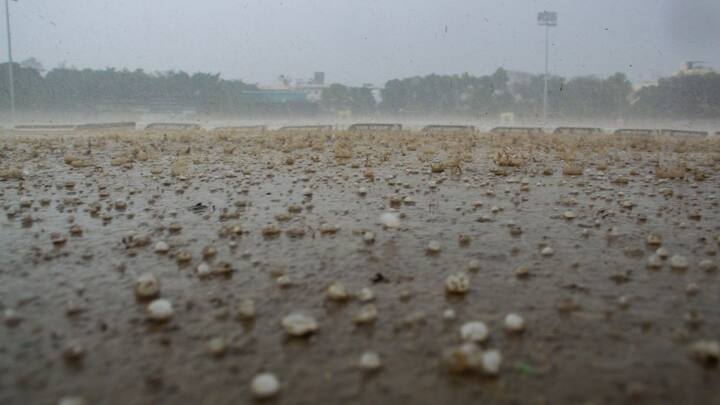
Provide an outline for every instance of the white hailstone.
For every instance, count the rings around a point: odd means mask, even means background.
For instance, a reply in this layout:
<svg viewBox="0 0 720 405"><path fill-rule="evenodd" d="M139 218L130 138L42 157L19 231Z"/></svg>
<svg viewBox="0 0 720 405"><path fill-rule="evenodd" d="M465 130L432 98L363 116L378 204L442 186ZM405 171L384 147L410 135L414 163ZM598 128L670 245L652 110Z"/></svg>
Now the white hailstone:
<svg viewBox="0 0 720 405"><path fill-rule="evenodd" d="M290 287L292 284L290 277L286 275L282 275L276 279L276 282L279 287L284 288Z"/></svg>
<svg viewBox="0 0 720 405"><path fill-rule="evenodd" d="M661 245L662 241L662 235L652 233L647 236L646 243L649 245L653 246L657 246Z"/></svg>
<svg viewBox="0 0 720 405"><path fill-rule="evenodd" d="M86 405L87 403L84 398L77 396L66 396L62 398L58 401L58 405Z"/></svg>
<svg viewBox="0 0 720 405"><path fill-rule="evenodd" d="M224 355L227 351L228 347L228 343L226 338L222 337L214 337L208 341L208 351L214 356L219 357Z"/></svg>
<svg viewBox="0 0 720 405"><path fill-rule="evenodd" d="M427 248L428 253L435 254L441 251L441 246L439 242L433 240L428 243Z"/></svg>
<svg viewBox="0 0 720 405"><path fill-rule="evenodd" d="M713 272L717 270L718 268L717 264L708 259L707 259L700 261L699 266L700 269L706 272Z"/></svg>
<svg viewBox="0 0 720 405"><path fill-rule="evenodd" d="M618 298L617 303L620 308L625 309L629 307L629 298L626 296L622 296Z"/></svg>
<svg viewBox="0 0 720 405"><path fill-rule="evenodd" d="M446 309L443 313L443 319L447 321L451 321L455 319L456 319L456 312L452 309Z"/></svg>
<svg viewBox="0 0 720 405"><path fill-rule="evenodd" d="M372 232L368 232L365 232L363 236L363 239L365 243L373 243L375 240L375 234Z"/></svg>
<svg viewBox="0 0 720 405"><path fill-rule="evenodd" d="M483 206L483 202L479 200L477 200L471 203L474 208L478 208Z"/></svg>
<svg viewBox="0 0 720 405"><path fill-rule="evenodd" d="M115 203L115 208L118 209L124 209L127 207L127 203L123 200L116 200Z"/></svg>
<svg viewBox="0 0 720 405"><path fill-rule="evenodd" d="M327 295L329 299L336 301L343 301L348 299L348 294L346 289L342 283L337 282L333 282L327 289Z"/></svg>
<svg viewBox="0 0 720 405"><path fill-rule="evenodd" d="M14 309L10 308L6 308L3 312L3 319L6 325L10 327L13 327L19 324L22 319L22 318Z"/></svg>
<svg viewBox="0 0 720 405"><path fill-rule="evenodd" d="M26 197L21 197L19 201L21 207L29 207L31 206L33 202L32 198L25 196Z"/></svg>
<svg viewBox="0 0 720 405"><path fill-rule="evenodd" d="M384 227L389 228L398 228L400 225L400 219L398 214L389 212L387 213L383 213L380 217L380 221Z"/></svg>
<svg viewBox="0 0 720 405"><path fill-rule="evenodd" d="M294 313L284 317L281 322L287 333L293 336L305 336L313 333L318 330L318 325L316 321L313 317L299 313Z"/></svg>
<svg viewBox="0 0 720 405"><path fill-rule="evenodd" d="M448 350L445 354L445 360L452 372L460 372L477 369L481 363L481 351L474 343L466 343Z"/></svg>
<svg viewBox="0 0 720 405"><path fill-rule="evenodd" d="M368 288L369 287L365 287L360 290L360 291L358 296L360 300L360 301L365 302L373 301L375 299L375 295L372 289Z"/></svg>
<svg viewBox="0 0 720 405"><path fill-rule="evenodd" d="M366 187L360 187L357 191L360 196L364 196L366 195L368 191Z"/></svg>
<svg viewBox="0 0 720 405"><path fill-rule="evenodd" d="M313 195L313 191L309 188L304 188L303 193L303 195L307 196L311 196Z"/></svg>
<svg viewBox="0 0 720 405"><path fill-rule="evenodd" d="M653 270L660 269L662 266L662 261L658 255L656 254L652 254L648 259L646 264L647 268Z"/></svg>
<svg viewBox="0 0 720 405"><path fill-rule="evenodd" d="M135 287L135 293L138 298L144 299L156 297L160 291L160 285L158 280L153 274L149 273L144 273L138 277Z"/></svg>
<svg viewBox="0 0 720 405"><path fill-rule="evenodd" d="M467 342L472 342L472 343L485 341L489 335L489 331L487 327L483 322L479 321L472 321L466 323L461 326L460 333L462 339Z"/></svg>
<svg viewBox="0 0 720 405"><path fill-rule="evenodd" d="M541 250L541 254L544 256L550 256L554 254L554 251L550 246L546 247Z"/></svg>
<svg viewBox="0 0 720 405"><path fill-rule="evenodd" d="M251 383L251 390L254 396L260 399L273 397L278 393L280 389L280 385L279 381L275 375L271 373L261 373L254 377Z"/></svg>
<svg viewBox="0 0 720 405"><path fill-rule="evenodd" d="M675 255L671 257L670 261L670 265L672 269L677 270L686 270L688 267L688 260L683 256L679 255Z"/></svg>
<svg viewBox="0 0 720 405"><path fill-rule="evenodd" d="M482 371L483 372L488 375L494 376L498 374L502 365L502 357L501 353L497 350L488 350L483 352L481 356L481 363L480 363Z"/></svg>
<svg viewBox="0 0 720 405"><path fill-rule="evenodd" d="M365 324L373 322L377 319L378 313L376 306L372 304L367 304L360 308L360 309L353 319L353 322L357 324Z"/></svg>
<svg viewBox="0 0 720 405"><path fill-rule="evenodd" d="M570 211L565 211L563 215L565 219L570 220L576 218L576 214L574 212Z"/></svg>
<svg viewBox="0 0 720 405"><path fill-rule="evenodd" d="M476 259L471 259L466 266L466 270L468 271L475 272L479 271L481 267L480 262L480 261Z"/></svg>
<svg viewBox="0 0 720 405"><path fill-rule="evenodd" d="M656 255L663 260L668 258L669 257L669 253L667 249L665 247L661 247L656 250Z"/></svg>
<svg viewBox="0 0 720 405"><path fill-rule="evenodd" d="M150 303L147 307L148 315L150 319L154 321L163 322L168 320L172 317L174 312L172 305L170 301L165 299L156 299Z"/></svg>
<svg viewBox="0 0 720 405"><path fill-rule="evenodd" d="M154 250L157 253L161 254L166 253L169 251L169 247L167 243L163 241L160 241L156 243Z"/></svg>
<svg viewBox="0 0 720 405"><path fill-rule="evenodd" d="M249 320L254 319L256 315L256 311L254 301L251 299L245 299L240 302L238 309L238 317L242 320Z"/></svg>
<svg viewBox="0 0 720 405"><path fill-rule="evenodd" d="M196 270L196 274L200 277L206 277L210 275L211 271L210 267L207 263L203 262L197 266Z"/></svg>
<svg viewBox="0 0 720 405"><path fill-rule="evenodd" d="M374 352L366 351L361 355L358 366L363 369L368 371L372 371L377 370L382 367L382 363L379 355Z"/></svg>
<svg viewBox="0 0 720 405"><path fill-rule="evenodd" d="M701 340L694 343L690 346L690 354L699 362L706 365L716 365L720 359L720 341Z"/></svg>
<svg viewBox="0 0 720 405"><path fill-rule="evenodd" d="M445 286L446 292L453 294L465 294L469 290L469 286L470 282L468 277L463 273L456 273L458 274L449 275L445 280Z"/></svg>
<svg viewBox="0 0 720 405"><path fill-rule="evenodd" d="M699 291L700 290L698 285L694 283L691 283L687 285L686 289L686 293L689 295L696 295Z"/></svg>
<svg viewBox="0 0 720 405"><path fill-rule="evenodd" d="M523 317L515 313L510 313L505 317L504 322L505 329L509 332L517 333L523 331L525 327L525 321Z"/></svg>

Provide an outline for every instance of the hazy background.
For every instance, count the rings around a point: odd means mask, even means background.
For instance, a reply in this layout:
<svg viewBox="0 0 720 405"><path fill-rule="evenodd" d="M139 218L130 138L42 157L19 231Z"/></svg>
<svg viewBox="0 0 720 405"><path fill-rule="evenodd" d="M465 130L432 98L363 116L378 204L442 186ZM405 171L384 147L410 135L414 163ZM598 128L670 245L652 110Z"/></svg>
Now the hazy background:
<svg viewBox="0 0 720 405"><path fill-rule="evenodd" d="M370 83L382 86L389 79L417 75L462 73L489 74L498 67L540 74L543 68L544 30L536 24L536 13L546 8L559 13L559 26L552 29L551 71L564 76L595 74L605 76L617 71L625 72L633 82L649 81L674 73L685 60L702 60L716 68L720 66L720 0L564 0L548 1L518 0L496 1L460 0L427 1L357 0L212 0L208 1L172 0L22 0L12 3L15 59L19 61L34 56L50 69L63 62L76 68L142 68L149 71L179 70L217 72L226 77L252 83L273 83L281 73L294 78L307 78L315 71L326 71L329 81L355 85ZM7 50L3 39L1 48L4 61Z"/></svg>

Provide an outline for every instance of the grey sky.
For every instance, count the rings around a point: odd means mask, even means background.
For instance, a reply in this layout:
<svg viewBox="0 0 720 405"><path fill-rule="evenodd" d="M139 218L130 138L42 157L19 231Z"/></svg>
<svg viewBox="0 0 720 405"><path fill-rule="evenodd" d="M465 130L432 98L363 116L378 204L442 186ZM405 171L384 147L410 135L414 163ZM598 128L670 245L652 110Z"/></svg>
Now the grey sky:
<svg viewBox="0 0 720 405"><path fill-rule="evenodd" d="M543 31L535 22L537 12L547 8L559 13L559 27L552 29L551 71L568 76L591 74L605 75L624 70L634 81L647 81L674 72L684 60L703 60L720 69L720 1L716 0L494 0L404 0L113 0L21 0L12 6L15 57L18 61L34 55L49 69L64 61L70 66L100 68L109 67L221 72L225 78L238 78L249 82L272 83L280 73L295 78L309 78L314 70L325 71L330 82L383 84L387 79L434 73L488 74L498 67L537 73L543 69Z"/></svg>

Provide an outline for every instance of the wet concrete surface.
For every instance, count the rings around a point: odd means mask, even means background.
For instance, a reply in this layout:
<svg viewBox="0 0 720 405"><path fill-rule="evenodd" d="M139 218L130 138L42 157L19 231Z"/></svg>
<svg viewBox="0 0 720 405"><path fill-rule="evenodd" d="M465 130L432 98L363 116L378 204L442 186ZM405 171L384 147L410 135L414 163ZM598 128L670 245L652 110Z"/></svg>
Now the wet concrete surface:
<svg viewBox="0 0 720 405"><path fill-rule="evenodd" d="M507 137L472 135L266 133L262 134L144 133L8 136L2 140L0 246L0 305L6 320L0 327L0 404L53 404L68 396L82 397L87 404L230 404L254 402L249 383L259 372L272 371L282 383L278 395L262 402L285 404L354 403L498 403L509 404L720 403L720 371L715 363L701 364L688 353L693 341L720 339L720 280L710 264L717 264L720 245L720 141L712 139L585 137ZM491 338L480 346L499 350L504 360L498 376L450 372L442 353L461 343L459 326L475 319L487 323ZM163 324L147 320L147 301L134 297L136 278L150 272L160 281L160 297L173 302L174 316ZM315 317L319 330L306 339L287 336L280 319L296 310ZM355 325L352 318L364 304L356 296L364 286L373 289L379 318L369 325ZM645 265L660 246L688 260L687 269L671 269L669 257L654 271ZM445 292L444 279L453 273L468 273L471 290L462 296ZM381 355L382 369L368 373L356 366L361 354L369 349ZM502 320L509 313L521 314L528 325L522 334L505 333ZM326 289L332 282L341 282L353 296L344 303L328 299ZM238 320L238 305L249 297L258 309L254 321ZM227 352L218 356L209 352L208 341L218 336L228 340ZM400 214L400 228L384 228L379 217L388 211ZM230 267L232 272L202 277L195 270L204 261L213 269ZM658 173L682 164L676 179ZM428 242L440 241L440 253L427 254ZM581 175L564 175L567 165L581 166ZM83 356L68 356L71 342L82 348ZM169 253L154 253L158 241L169 243ZM207 245L218 249L214 257L202 258ZM650 234L661 236L661 245L646 243ZM137 246L138 235L149 235L149 245ZM362 240L368 230L376 235L373 244ZM520 266L527 266L527 278L516 275ZM479 261L479 270L466 270L472 260ZM455 310L454 320L442 316L447 309ZM545 247L552 247L553 255L540 254ZM281 275L292 284L279 286Z"/></svg>

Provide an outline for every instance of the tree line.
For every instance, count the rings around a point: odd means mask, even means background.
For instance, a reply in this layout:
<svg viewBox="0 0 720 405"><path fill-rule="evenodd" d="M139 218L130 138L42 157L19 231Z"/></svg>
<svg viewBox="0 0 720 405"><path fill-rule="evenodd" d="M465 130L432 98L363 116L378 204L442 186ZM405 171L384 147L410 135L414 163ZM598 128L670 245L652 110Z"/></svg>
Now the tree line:
<svg viewBox="0 0 720 405"><path fill-rule="evenodd" d="M84 110L95 111L100 108L115 109L174 105L195 108L200 111L240 114L263 111L262 100L257 98L257 87L238 80L225 80L218 74L176 72L152 73L136 70L55 68L43 76L36 68L14 64L17 110L41 111L46 110ZM511 112L520 117L539 117L542 113L544 80L542 75L520 75L499 69L490 75L474 76L467 73L456 75L431 75L389 80L380 91L380 97L376 99L372 89L334 84L324 89L319 103L310 107L305 106L296 110L313 113L320 110L328 112L350 111L355 114L432 115L451 115L474 117L495 117L504 112ZM553 118L605 118L609 119L662 117L667 118L720 118L720 74L684 75L662 78L655 84L634 91L625 74L617 73L605 78L590 76L569 78L551 76L548 80L548 115ZM0 63L0 110L9 110L8 66ZM282 109L265 112L288 112Z"/></svg>

